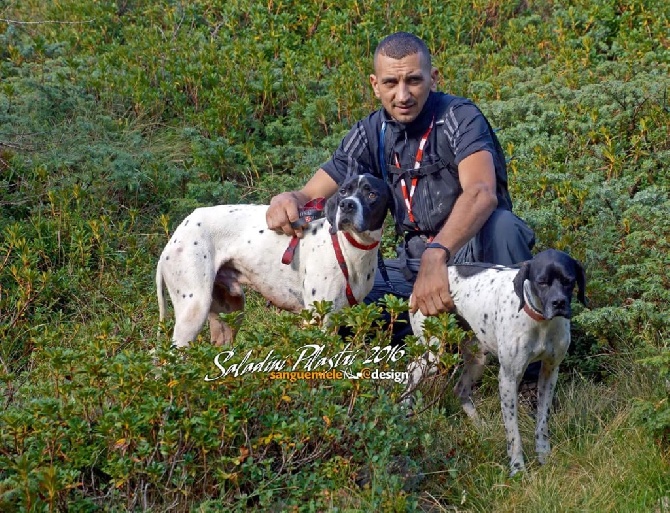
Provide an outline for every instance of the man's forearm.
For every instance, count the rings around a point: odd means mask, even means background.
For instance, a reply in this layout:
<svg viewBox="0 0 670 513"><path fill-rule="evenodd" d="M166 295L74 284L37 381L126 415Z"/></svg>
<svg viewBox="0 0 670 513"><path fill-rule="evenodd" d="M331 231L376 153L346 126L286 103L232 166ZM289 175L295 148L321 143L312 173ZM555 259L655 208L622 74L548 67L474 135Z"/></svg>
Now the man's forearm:
<svg viewBox="0 0 670 513"><path fill-rule="evenodd" d="M305 185L301 190L295 191L296 197L302 205L311 200L323 197L328 198L337 191L338 185L324 170L320 168Z"/></svg>

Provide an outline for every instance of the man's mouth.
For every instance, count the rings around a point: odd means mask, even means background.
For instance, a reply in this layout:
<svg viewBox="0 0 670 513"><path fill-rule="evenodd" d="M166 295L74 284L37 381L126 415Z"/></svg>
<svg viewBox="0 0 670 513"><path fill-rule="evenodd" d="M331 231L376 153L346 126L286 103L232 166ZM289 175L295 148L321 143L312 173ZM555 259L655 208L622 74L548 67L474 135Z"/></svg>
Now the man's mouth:
<svg viewBox="0 0 670 513"><path fill-rule="evenodd" d="M411 110L414 106L414 104L406 104L402 105L400 104L396 104L396 109L402 112L407 112Z"/></svg>

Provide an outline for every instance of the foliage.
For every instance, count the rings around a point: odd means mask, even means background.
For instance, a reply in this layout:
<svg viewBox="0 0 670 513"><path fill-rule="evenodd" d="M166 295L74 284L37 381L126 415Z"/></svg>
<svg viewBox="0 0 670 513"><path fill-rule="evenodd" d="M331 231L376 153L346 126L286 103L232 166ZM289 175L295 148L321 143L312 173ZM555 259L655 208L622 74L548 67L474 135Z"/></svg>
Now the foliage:
<svg viewBox="0 0 670 513"><path fill-rule="evenodd" d="M575 510L661 510L667 508L668 392L668 317L663 313L670 298L670 93L669 6L648 0L417 2L228 0L91 2L16 0L0 3L0 387L3 405L0 421L0 510L176 509L181 510L402 510L459 508L485 511L539 508L546 496L529 497L527 488L538 488ZM427 409L408 421L397 403L399 387L390 383L354 380L288 382L250 375L203 381L220 350L200 341L183 354L170 354L165 335L157 342L153 277L155 260L173 227L194 207L215 203L266 202L277 192L299 187L332 152L352 123L378 107L367 83L371 56L379 37L396 30L411 30L427 40L441 77L440 88L475 100L497 129L510 160L510 185L516 211L535 228L539 246L565 249L585 263L588 307L575 305L571 354L565 364L553 428L559 433L558 471L533 469L526 481L506 481L499 418L491 413L495 434L484 434L460 423L457 405L444 393L459 357L454 345L463 335L446 316L430 328L449 340L441 359L447 369L425 393ZM293 354L304 344L324 344L333 352L350 344L365 354L389 338L376 310L359 307L335 314L336 325L350 326L348 338L302 326L300 317L268 311L254 295L235 352ZM496 411L495 372L489 370L480 389L484 411ZM599 437L630 467L615 477ZM592 493L591 471L603 481L603 493ZM638 440L639 454L628 454L627 434ZM410 342L403 360L421 351ZM389 307L397 313L407 307L390 299ZM588 493L575 492L575 478ZM384 249L391 253L390 227Z"/></svg>

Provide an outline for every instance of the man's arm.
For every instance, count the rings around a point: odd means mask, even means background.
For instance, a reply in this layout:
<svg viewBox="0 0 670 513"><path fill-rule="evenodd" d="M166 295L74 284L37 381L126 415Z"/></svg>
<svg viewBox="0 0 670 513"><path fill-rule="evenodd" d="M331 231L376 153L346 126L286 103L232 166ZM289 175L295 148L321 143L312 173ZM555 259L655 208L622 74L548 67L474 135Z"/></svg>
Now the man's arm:
<svg viewBox="0 0 670 513"><path fill-rule="evenodd" d="M462 189L462 193L455 203L451 213L442 228L432 241L447 247L453 255L473 237L477 234L497 206L495 165L491 154L487 151L478 151L462 160L458 167L459 179ZM428 248L423 253L419 270L413 290L412 301L410 307L411 313L419 310L425 315L435 315L453 309L453 301L450 293L446 263L446 252L438 248Z"/></svg>
<svg viewBox="0 0 670 513"><path fill-rule="evenodd" d="M292 236L295 235L302 237L302 229L294 229L290 223L299 220L298 208L303 206L307 202L320 197L329 197L337 191L338 184L322 169L319 169L301 190L285 192L274 196L271 200L270 205L266 214L266 221L269 229Z"/></svg>

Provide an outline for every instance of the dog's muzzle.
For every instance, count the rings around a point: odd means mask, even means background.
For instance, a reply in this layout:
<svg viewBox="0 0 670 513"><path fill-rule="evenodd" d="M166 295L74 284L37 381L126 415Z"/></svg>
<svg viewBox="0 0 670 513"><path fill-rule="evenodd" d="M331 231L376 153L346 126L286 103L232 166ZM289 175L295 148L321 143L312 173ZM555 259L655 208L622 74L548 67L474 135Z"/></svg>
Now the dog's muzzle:
<svg viewBox="0 0 670 513"><path fill-rule="evenodd" d="M544 314L546 319L551 319L555 317L564 317L567 319L571 319L571 310L570 301L564 297L559 297L557 298L549 299L547 300L544 308L545 312Z"/></svg>
<svg viewBox="0 0 670 513"><path fill-rule="evenodd" d="M362 210L360 202L356 198L348 197L341 200L338 206L337 221L337 228L340 230L344 230L347 228L352 227L359 232L367 231L367 227L362 214Z"/></svg>

